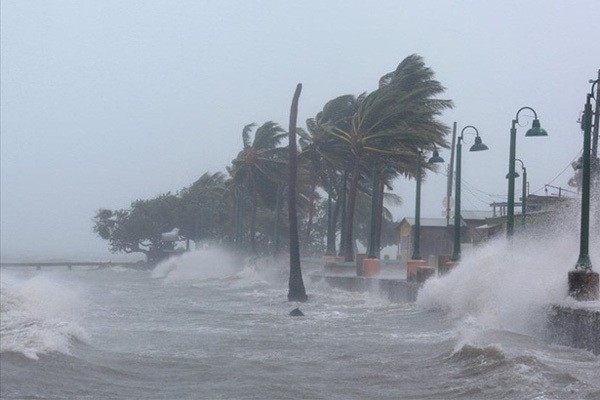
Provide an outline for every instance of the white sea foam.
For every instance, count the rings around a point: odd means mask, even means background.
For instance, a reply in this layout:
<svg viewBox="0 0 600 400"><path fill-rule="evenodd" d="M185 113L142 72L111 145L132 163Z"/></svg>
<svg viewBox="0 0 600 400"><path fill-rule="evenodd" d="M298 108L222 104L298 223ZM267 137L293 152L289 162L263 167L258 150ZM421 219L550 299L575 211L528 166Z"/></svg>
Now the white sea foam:
<svg viewBox="0 0 600 400"><path fill-rule="evenodd" d="M233 256L225 251L214 248L210 249L201 249L188 252L170 258L159 263L152 272L152 277L157 278L164 278L166 282L178 283L200 281L208 279L225 278L235 274L243 265L236 265Z"/></svg>
<svg viewBox="0 0 600 400"><path fill-rule="evenodd" d="M39 355L54 352L69 354L72 340L88 341L89 337L88 333L77 323L86 306L84 298L79 290L70 285L55 280L45 275L39 275L26 279L17 278L7 271L3 271L0 281L0 353L15 352L20 353L31 359L38 359Z"/></svg>
<svg viewBox="0 0 600 400"><path fill-rule="evenodd" d="M417 302L420 307L428 309L445 309L460 320L470 333L495 329L531 334L539 333L544 326L546 315L545 307L565 301L567 294L567 272L573 269L579 252L578 220L574 217L566 217L545 231L528 236L515 236L511 244L504 238L495 240L466 254L457 268L446 276L429 280L420 291ZM598 229L591 229L591 243L598 242ZM591 256L598 264L598 249L592 248Z"/></svg>

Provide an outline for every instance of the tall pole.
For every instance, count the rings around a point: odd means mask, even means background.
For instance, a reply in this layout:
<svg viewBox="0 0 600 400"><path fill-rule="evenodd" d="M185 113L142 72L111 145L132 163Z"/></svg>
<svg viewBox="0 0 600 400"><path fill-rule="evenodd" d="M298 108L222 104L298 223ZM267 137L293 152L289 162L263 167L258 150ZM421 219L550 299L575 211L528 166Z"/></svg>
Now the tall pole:
<svg viewBox="0 0 600 400"><path fill-rule="evenodd" d="M589 219L590 197L590 158L591 136L592 109L591 104L592 94L588 94L584 112L584 132L583 155L582 197L581 204L581 222L580 245L580 253L575 268L585 270L591 270L592 266L589 254Z"/></svg>
<svg viewBox="0 0 600 400"><path fill-rule="evenodd" d="M461 139L462 135L458 139L456 147L456 165L455 188L455 201L454 224L454 233L453 237L454 241L453 252L451 259L453 261L459 261L461 250L460 235L461 215L460 211L461 203L461 156L462 150Z"/></svg>
<svg viewBox="0 0 600 400"><path fill-rule="evenodd" d="M412 260L421 260L420 249L420 210L421 188L421 160L422 152L418 151L417 159L416 178L416 196L415 219L413 239L413 249Z"/></svg>
<svg viewBox="0 0 600 400"><path fill-rule="evenodd" d="M507 238L512 238L514 231L514 203L515 181L515 169L516 147L516 125L517 121L515 118L512 122L512 126L510 132L509 166L508 181L508 189L507 212L507 223L506 228Z"/></svg>
<svg viewBox="0 0 600 400"><path fill-rule="evenodd" d="M455 147L457 131L457 122L454 122L453 124L452 145L451 143L452 148L451 153L450 162L448 166L447 192L446 197L446 226L449 226L451 205L450 204L450 199L452 195L452 186L454 165L455 153Z"/></svg>
<svg viewBox="0 0 600 400"><path fill-rule="evenodd" d="M526 217L527 191L526 193L527 187L527 174L526 169L523 165L522 172L523 170L522 185L522 224L523 230L525 230L526 224Z"/></svg>
<svg viewBox="0 0 600 400"><path fill-rule="evenodd" d="M339 250L338 255L343 257L345 253L345 246L346 224L346 207L347 199L346 201L347 186L347 182L348 172L344 171L342 179L341 198L342 204L341 202L340 231L340 237L341 237L339 246Z"/></svg>
<svg viewBox="0 0 600 400"><path fill-rule="evenodd" d="M578 300L599 300L600 275L596 272L592 271L592 264L589 255L589 232L590 182L591 134L592 114L591 99L594 95L594 86L600 82L600 79L594 81L590 92L587 96L584 111L584 131L582 185L580 251L579 256L574 270L568 272L569 295ZM595 99L597 104L599 99Z"/></svg>
<svg viewBox="0 0 600 400"><path fill-rule="evenodd" d="M327 211L327 240L326 255L331 256L335 256L335 227L333 226L332 195L332 181L331 177L327 174L328 182L328 188Z"/></svg>
<svg viewBox="0 0 600 400"><path fill-rule="evenodd" d="M506 232L508 240L512 238L514 231L514 213L515 181L516 141L516 125L518 122L519 114L524 110L530 110L534 115L534 119L531 128L526 132L525 136L536 137L548 136L546 131L542 129L535 110L530 107L526 106L521 108L517 111L515 119L512 120L512 124L510 132L509 170L508 177L508 188Z"/></svg>
<svg viewBox="0 0 600 400"><path fill-rule="evenodd" d="M598 101L600 98L600 83L596 87L596 97L594 118L592 140L592 150L591 148L592 156L592 161L594 164L594 168L595 178L598 179L600 174L600 166L597 161L598 153L599 132L600 120L600 102ZM600 70L598 70L598 81L600 81Z"/></svg>

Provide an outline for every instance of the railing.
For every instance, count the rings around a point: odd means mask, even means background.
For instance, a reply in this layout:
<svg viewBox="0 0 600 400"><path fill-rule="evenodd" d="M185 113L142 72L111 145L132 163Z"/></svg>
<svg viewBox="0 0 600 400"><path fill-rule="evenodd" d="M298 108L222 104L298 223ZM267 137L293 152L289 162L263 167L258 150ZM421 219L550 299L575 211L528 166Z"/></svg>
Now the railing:
<svg viewBox="0 0 600 400"><path fill-rule="evenodd" d="M39 270L43 267L67 267L68 269L72 269L72 267L81 267L88 266L100 268L106 268L116 266L127 268L140 269L148 269L150 265L144 262L115 262L107 261L109 262L101 261L62 261L58 262L0 262L0 268L9 267L34 267Z"/></svg>

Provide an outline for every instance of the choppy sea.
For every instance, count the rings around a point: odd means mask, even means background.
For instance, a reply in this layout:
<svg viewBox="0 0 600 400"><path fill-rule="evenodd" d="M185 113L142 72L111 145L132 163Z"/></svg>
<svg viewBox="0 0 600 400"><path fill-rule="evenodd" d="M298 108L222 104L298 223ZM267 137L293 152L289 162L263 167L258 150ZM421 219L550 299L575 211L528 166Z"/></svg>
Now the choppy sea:
<svg viewBox="0 0 600 400"><path fill-rule="evenodd" d="M1 373L0 398L5 399L434 399L600 399L600 358L590 352L546 343L540 334L543 307L552 301L564 301L564 267L552 273L522 272L531 262L526 258L511 267L492 261L503 251L502 244L486 248L445 278L431 280L421 291L417 303L390 304L375 293L354 293L333 289L323 282L311 282L309 269L304 270L309 302L301 304L287 302L287 268L234 265L224 253L207 250L193 252L159 265L152 271L139 271L116 266L109 268L3 268L1 272ZM288 312L299 305L305 317L289 317ZM533 275L538 281L525 283Z"/></svg>

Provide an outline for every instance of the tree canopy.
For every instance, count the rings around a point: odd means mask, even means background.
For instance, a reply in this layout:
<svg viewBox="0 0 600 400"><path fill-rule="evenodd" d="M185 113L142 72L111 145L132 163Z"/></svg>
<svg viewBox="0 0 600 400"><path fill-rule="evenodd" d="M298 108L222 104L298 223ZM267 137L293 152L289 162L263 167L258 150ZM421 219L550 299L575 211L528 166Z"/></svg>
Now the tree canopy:
<svg viewBox="0 0 600 400"><path fill-rule="evenodd" d="M397 177L415 178L418 152L427 153L438 147L447 147L448 126L437 119L443 111L453 106L452 101L438 98L445 90L420 56L414 54L401 61L397 68L381 77L375 90L357 95L347 94L336 97L325 103L322 110L296 130L299 145L296 190L300 252L305 255L320 256L324 252L335 253L335 240L339 238L347 260L352 260L355 238L366 243L372 211L378 213L377 231L384 232L377 246L393 242L393 218L384 205L384 188L390 188ZM268 121L260 125L251 122L241 129L241 150L226 168L226 172L204 173L193 183L174 194L166 193L151 199L134 201L129 208L116 210L99 209L94 218L94 231L109 243L112 252L142 252L152 260L173 252L173 242L162 240L162 233L179 229L179 239L196 242L211 241L232 246L240 251L264 255L285 249L289 236L287 208L289 148L282 140L289 134L274 121ZM369 206L369 202L377 203L377 207ZM424 162L423 169L432 168Z"/></svg>

